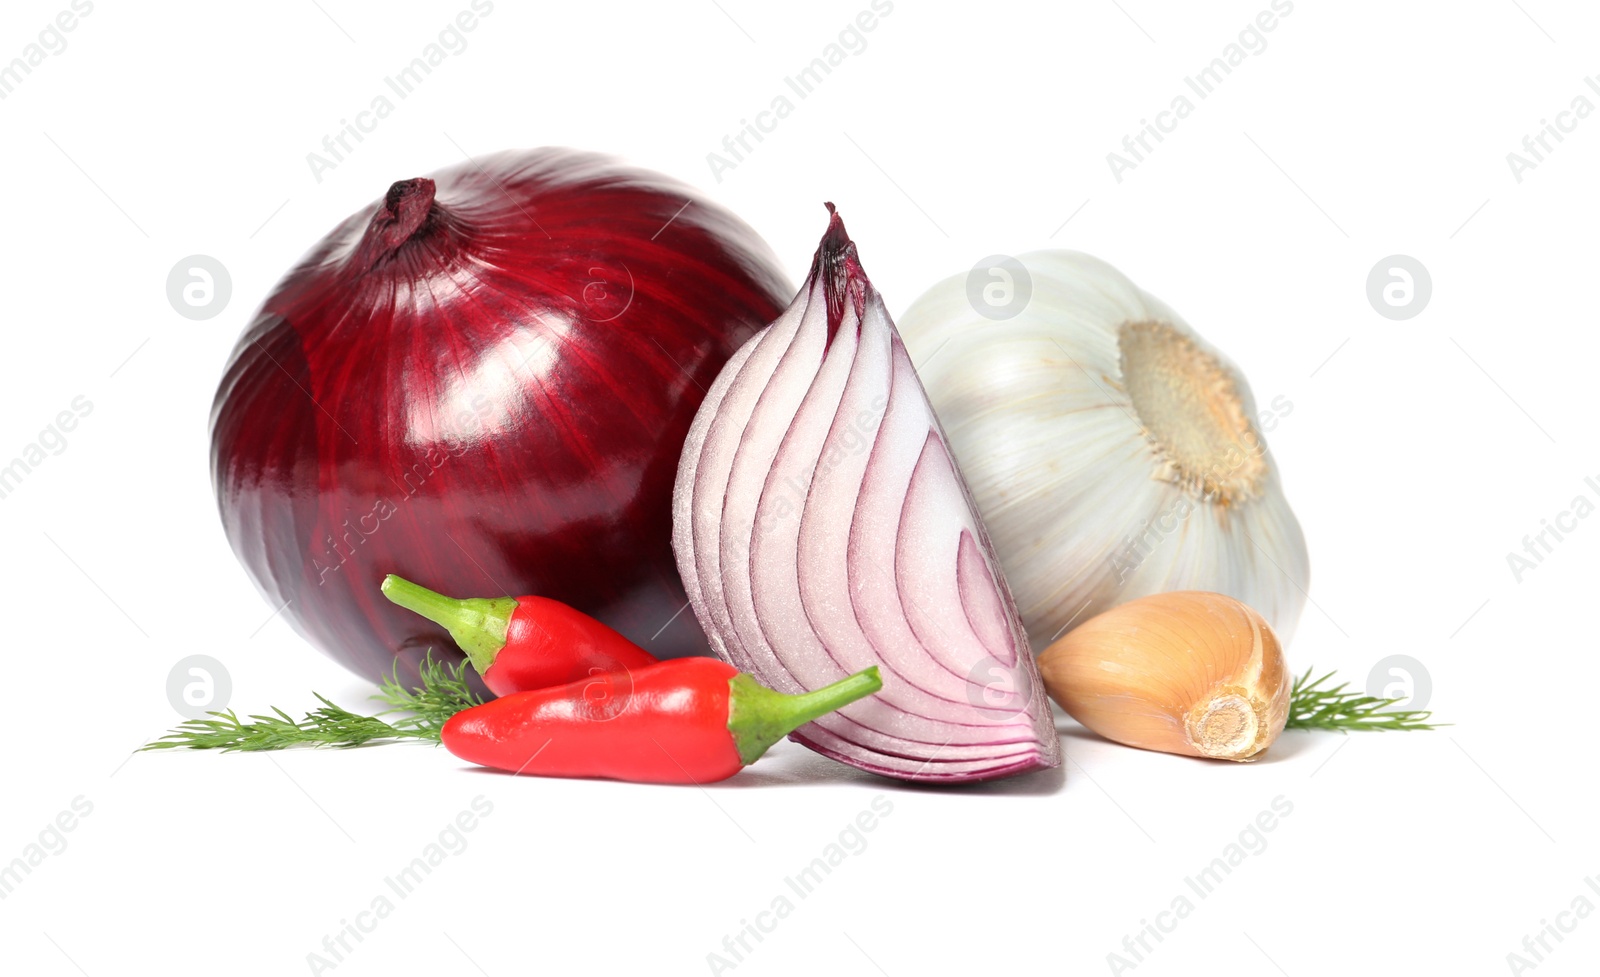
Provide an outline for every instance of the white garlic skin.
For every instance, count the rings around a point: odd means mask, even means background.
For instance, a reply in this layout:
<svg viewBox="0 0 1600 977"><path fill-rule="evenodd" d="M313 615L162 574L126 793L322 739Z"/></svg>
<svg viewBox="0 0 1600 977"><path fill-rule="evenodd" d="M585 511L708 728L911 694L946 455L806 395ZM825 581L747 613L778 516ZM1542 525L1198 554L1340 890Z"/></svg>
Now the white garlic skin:
<svg viewBox="0 0 1600 977"><path fill-rule="evenodd" d="M1309 568L1304 535L1285 499L1275 464L1260 433L1254 399L1243 375L1167 306L1104 261L1075 251L1046 251L1019 256L1031 278L1031 297L1023 311L1008 319L992 320L980 314L969 299L966 275L956 275L928 289L899 320L899 328L993 540L1036 652L1069 628L1133 598L1182 589L1225 593L1257 609L1287 644L1306 601ZM1176 465L1136 406L1124 368L1126 327L1146 322L1162 349L1192 344L1190 359L1204 363L1205 390L1236 407L1251 449L1235 463L1197 466L1218 477L1208 481ZM1217 405L1178 393L1167 401L1167 416L1204 426ZM1160 371L1143 370L1144 390Z"/></svg>

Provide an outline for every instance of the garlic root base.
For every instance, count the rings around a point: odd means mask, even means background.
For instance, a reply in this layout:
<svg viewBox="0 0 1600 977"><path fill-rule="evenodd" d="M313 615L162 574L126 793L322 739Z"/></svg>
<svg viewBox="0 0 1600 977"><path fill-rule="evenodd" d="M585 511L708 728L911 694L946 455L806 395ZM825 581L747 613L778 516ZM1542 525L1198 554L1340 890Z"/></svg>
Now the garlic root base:
<svg viewBox="0 0 1600 977"><path fill-rule="evenodd" d="M1213 758L1244 761L1250 759L1265 749L1270 739L1265 706L1242 689L1231 688L1223 690L1193 708L1185 718L1185 732L1191 746L1202 755Z"/></svg>

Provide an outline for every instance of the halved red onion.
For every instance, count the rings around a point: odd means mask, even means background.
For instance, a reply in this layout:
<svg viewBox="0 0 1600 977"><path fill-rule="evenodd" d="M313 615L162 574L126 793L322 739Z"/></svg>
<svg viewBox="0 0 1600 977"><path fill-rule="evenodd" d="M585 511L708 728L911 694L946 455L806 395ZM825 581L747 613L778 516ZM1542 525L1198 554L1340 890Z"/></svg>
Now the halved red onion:
<svg viewBox="0 0 1600 977"><path fill-rule="evenodd" d="M718 655L776 689L792 693L814 690L873 664L880 666L884 690L803 727L791 737L825 755L873 772L913 781L978 781L1060 764L1060 749L1051 713L1017 612L995 555L904 346L837 213L833 213L805 284L784 314L734 353L707 394L687 437L674 492L674 550L695 613Z"/></svg>

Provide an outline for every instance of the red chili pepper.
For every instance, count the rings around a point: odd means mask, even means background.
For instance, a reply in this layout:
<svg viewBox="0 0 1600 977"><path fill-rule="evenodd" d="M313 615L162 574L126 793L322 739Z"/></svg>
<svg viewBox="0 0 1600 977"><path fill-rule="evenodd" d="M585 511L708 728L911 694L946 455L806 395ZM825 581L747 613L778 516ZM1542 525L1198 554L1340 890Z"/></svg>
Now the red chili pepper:
<svg viewBox="0 0 1600 977"><path fill-rule="evenodd" d="M441 740L453 755L477 764L530 775L613 779L649 783L700 784L723 780L759 758L772 744L811 720L879 690L883 686L875 666L810 693L789 695L771 690L716 658L683 658L553 688L515 693L457 713L443 727Z"/></svg>
<svg viewBox="0 0 1600 977"><path fill-rule="evenodd" d="M565 684L585 677L657 664L657 659L609 627L563 603L538 596L457 599L448 597L394 575L385 577L381 590L389 600L446 628L495 695L503 695Z"/></svg>

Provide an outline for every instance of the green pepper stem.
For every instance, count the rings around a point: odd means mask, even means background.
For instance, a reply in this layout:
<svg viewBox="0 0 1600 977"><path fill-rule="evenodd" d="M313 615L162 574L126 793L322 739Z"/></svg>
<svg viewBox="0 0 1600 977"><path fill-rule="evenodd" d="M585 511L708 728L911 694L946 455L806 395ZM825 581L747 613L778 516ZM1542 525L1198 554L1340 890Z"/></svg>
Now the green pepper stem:
<svg viewBox="0 0 1600 977"><path fill-rule="evenodd" d="M728 728L734 739L742 764L748 765L756 761L775 743L799 727L837 709L880 690L882 683L877 666L873 666L813 692L794 695L781 693L761 685L749 675L742 673L729 680L730 691Z"/></svg>
<svg viewBox="0 0 1600 977"><path fill-rule="evenodd" d="M513 597L456 599L446 596L392 574L386 576L381 586L382 593L392 602L444 627L481 675L487 672L504 646L510 617L519 604Z"/></svg>

